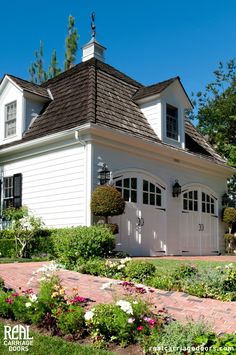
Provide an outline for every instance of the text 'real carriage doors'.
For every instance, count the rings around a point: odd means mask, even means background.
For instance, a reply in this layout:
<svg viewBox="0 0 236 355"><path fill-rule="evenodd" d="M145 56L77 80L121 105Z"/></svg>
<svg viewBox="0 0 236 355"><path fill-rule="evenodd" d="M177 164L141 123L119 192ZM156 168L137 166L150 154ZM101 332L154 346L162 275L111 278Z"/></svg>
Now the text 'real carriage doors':
<svg viewBox="0 0 236 355"><path fill-rule="evenodd" d="M118 223L119 227L119 236L117 242L117 249L128 252L131 255L158 255L165 254L166 250L166 195L165 187L161 185L156 181L145 175L139 175L133 174L131 175L123 175L114 179L117 190L121 192L123 197L126 202L126 206L124 214L113 219L114 223Z"/></svg>
<svg viewBox="0 0 236 355"><path fill-rule="evenodd" d="M201 187L192 187L182 192L180 227L181 231L180 238L180 244L179 246L182 254L203 255L218 254L218 202L215 196L205 188Z"/></svg>

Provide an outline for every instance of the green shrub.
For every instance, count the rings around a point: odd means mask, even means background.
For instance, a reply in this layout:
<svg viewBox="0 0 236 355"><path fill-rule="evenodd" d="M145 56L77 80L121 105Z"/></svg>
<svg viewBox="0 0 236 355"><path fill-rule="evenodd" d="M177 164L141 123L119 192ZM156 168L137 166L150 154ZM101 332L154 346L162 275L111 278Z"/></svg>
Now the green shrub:
<svg viewBox="0 0 236 355"><path fill-rule="evenodd" d="M78 263L77 264L77 271L84 274L88 274L96 276L106 276L106 267L105 260L103 259L98 259L94 258L96 259L87 259L89 260L84 259L80 259Z"/></svg>
<svg viewBox="0 0 236 355"><path fill-rule="evenodd" d="M185 325L177 322L172 322L168 325L166 325L162 331L153 330L152 334L148 337L143 337L143 347L146 354L155 355L153 354L164 355L170 352L176 355L181 355L184 353L183 349L189 349L185 354L195 354L195 350L190 350L195 344L195 340L197 337L206 336L207 340L206 346L210 346L212 343L211 337L215 337L215 335L209 331L203 322L196 323L190 322Z"/></svg>
<svg viewBox="0 0 236 355"><path fill-rule="evenodd" d="M85 325L84 314L85 313L83 308L77 305L70 305L67 310L64 311L57 315L57 326L63 334L67 334L80 335L84 332Z"/></svg>
<svg viewBox="0 0 236 355"><path fill-rule="evenodd" d="M58 258L63 263L68 267L74 267L80 257L87 259L97 257L105 257L109 255L115 247L115 238L108 229L101 226L94 226L90 227L81 227L61 229L57 230L52 236L53 238L55 251Z"/></svg>
<svg viewBox="0 0 236 355"><path fill-rule="evenodd" d="M96 216L104 216L106 219L106 223L108 223L108 216L114 216L123 214L125 209L125 202L121 194L115 187L107 185L101 185L103 186L98 186L95 190L92 195L91 202L91 209L92 213Z"/></svg>
<svg viewBox="0 0 236 355"><path fill-rule="evenodd" d="M188 264L183 264L178 266L173 270L172 277L177 280L180 280L184 278L191 277L197 274L197 272L198 272L196 267Z"/></svg>
<svg viewBox="0 0 236 355"><path fill-rule="evenodd" d="M3 239L14 239L15 236L15 232L13 230L9 229L4 229L6 230L0 230L0 240Z"/></svg>
<svg viewBox="0 0 236 355"><path fill-rule="evenodd" d="M8 239L0 239L0 257L4 257L13 258L16 256L16 244L15 239L10 239L10 238Z"/></svg>
<svg viewBox="0 0 236 355"><path fill-rule="evenodd" d="M223 220L227 225L228 223L229 229L229 233L231 233L232 226L236 221L236 209L232 207L226 207L223 212Z"/></svg>
<svg viewBox="0 0 236 355"><path fill-rule="evenodd" d="M206 353L209 355L221 354L228 355L232 355L236 353L236 335L234 334L225 334L217 337L214 335L209 335L205 334L205 335L196 337L195 339L195 343L197 346L207 344L212 344L210 350Z"/></svg>
<svg viewBox="0 0 236 355"><path fill-rule="evenodd" d="M127 345L129 343L135 343L141 334L150 334L151 327L158 327L161 322L157 315L155 316L151 313L146 303L142 301L137 301L130 299L126 300L121 300L116 302L116 304L101 304L97 305L85 314L85 320L90 332L95 336L100 337L106 341L112 341L118 343L123 346Z"/></svg>
<svg viewBox="0 0 236 355"><path fill-rule="evenodd" d="M148 278L154 275L156 269L154 265L155 264L153 264L149 262L135 260L132 260L126 265L125 269L125 273L127 277L131 280L136 280L140 282L142 282Z"/></svg>
<svg viewBox="0 0 236 355"><path fill-rule="evenodd" d="M2 292L1 290L0 297L0 316L6 318L13 318L12 302L14 301L13 297L11 297L11 292Z"/></svg>
<svg viewBox="0 0 236 355"><path fill-rule="evenodd" d="M0 276L0 289L2 289L5 285L4 281Z"/></svg>

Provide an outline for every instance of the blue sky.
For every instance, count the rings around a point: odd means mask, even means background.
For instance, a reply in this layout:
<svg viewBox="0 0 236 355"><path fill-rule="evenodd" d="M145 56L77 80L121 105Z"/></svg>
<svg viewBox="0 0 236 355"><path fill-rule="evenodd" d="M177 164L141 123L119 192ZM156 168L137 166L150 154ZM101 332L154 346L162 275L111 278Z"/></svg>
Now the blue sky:
<svg viewBox="0 0 236 355"><path fill-rule="evenodd" d="M188 93L195 92L202 89L213 77L212 73L220 60L224 62L236 57L235 39L236 35L236 2L232 0L219 1L207 0L192 1L180 0L176 1L140 0L62 0L55 1L42 0L39 2L26 0L22 1L5 1L1 3L0 27L1 39L0 66L1 78L5 72L28 79L28 68L30 63L34 58L34 50L38 48L40 39L43 41L45 49L45 60L48 64L53 49L57 50L59 61L63 61L66 30L69 15L73 14L80 36L79 48L90 39L90 15L92 11L96 11L97 38L100 43L107 47L106 62L124 72L139 81L147 85L179 75ZM77 62L81 62L81 50L79 50Z"/></svg>

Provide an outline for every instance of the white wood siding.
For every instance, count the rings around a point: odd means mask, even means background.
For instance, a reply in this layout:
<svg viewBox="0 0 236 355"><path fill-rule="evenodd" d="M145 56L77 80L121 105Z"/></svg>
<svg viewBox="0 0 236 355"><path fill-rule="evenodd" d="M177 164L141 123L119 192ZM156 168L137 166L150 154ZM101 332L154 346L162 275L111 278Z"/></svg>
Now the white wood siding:
<svg viewBox="0 0 236 355"><path fill-rule="evenodd" d="M163 133L162 135L163 130L162 126L163 122L162 120L161 103L160 99L157 99L140 105L140 108L144 115L155 132L160 140L164 139L163 138Z"/></svg>
<svg viewBox="0 0 236 355"><path fill-rule="evenodd" d="M86 178L85 173L86 157L86 148L80 145L77 145L37 155L33 157L6 164L2 168L3 172L3 176L11 176L16 173L23 173L23 205L26 205L32 212L41 217L44 223L50 227L61 227L81 225L86 225L86 195L85 184Z"/></svg>

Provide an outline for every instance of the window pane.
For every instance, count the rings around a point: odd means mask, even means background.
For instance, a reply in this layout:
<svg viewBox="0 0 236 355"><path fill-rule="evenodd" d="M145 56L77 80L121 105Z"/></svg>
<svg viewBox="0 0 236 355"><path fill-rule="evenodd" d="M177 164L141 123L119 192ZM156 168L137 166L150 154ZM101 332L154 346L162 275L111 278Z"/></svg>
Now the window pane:
<svg viewBox="0 0 236 355"><path fill-rule="evenodd" d="M161 190L157 187L156 188L156 193L157 193L161 194Z"/></svg>
<svg viewBox="0 0 236 355"><path fill-rule="evenodd" d="M155 185L151 183L150 184L150 192L153 192L154 194L155 190Z"/></svg>
<svg viewBox="0 0 236 355"><path fill-rule="evenodd" d="M124 186L125 188L129 188L130 186L130 180L131 179L127 178L123 180L124 182Z"/></svg>
<svg viewBox="0 0 236 355"><path fill-rule="evenodd" d="M122 186L122 180L118 180L117 182L116 180L116 186Z"/></svg>
<svg viewBox="0 0 236 355"><path fill-rule="evenodd" d="M194 201L194 211L198 211L198 202L196 201Z"/></svg>
<svg viewBox="0 0 236 355"><path fill-rule="evenodd" d="M161 206L161 195L156 195L156 204L157 206Z"/></svg>
<svg viewBox="0 0 236 355"><path fill-rule="evenodd" d="M191 190L189 193L189 199L192 199L193 198L193 194Z"/></svg>
<svg viewBox="0 0 236 355"><path fill-rule="evenodd" d="M198 191L194 191L194 199L197 200L198 198Z"/></svg>
<svg viewBox="0 0 236 355"><path fill-rule="evenodd" d="M148 193L144 192L143 195L143 204L148 204Z"/></svg>
<svg viewBox="0 0 236 355"><path fill-rule="evenodd" d="M155 205L155 195L154 194L150 194L150 205Z"/></svg>
<svg viewBox="0 0 236 355"><path fill-rule="evenodd" d="M192 212L193 208L193 201L191 200L189 200L189 210L191 210Z"/></svg>
<svg viewBox="0 0 236 355"><path fill-rule="evenodd" d="M130 193L129 195L129 190L125 189L124 190L124 199L125 201L129 201L129 197Z"/></svg>
<svg viewBox="0 0 236 355"><path fill-rule="evenodd" d="M202 212L205 213L206 212L205 203L202 203Z"/></svg>
<svg viewBox="0 0 236 355"><path fill-rule="evenodd" d="M210 202L210 197L211 196L207 195L207 202Z"/></svg>
<svg viewBox="0 0 236 355"><path fill-rule="evenodd" d="M205 201L205 193L202 193L202 201Z"/></svg>
<svg viewBox="0 0 236 355"><path fill-rule="evenodd" d="M187 199L184 199L183 202L183 209L186 210L188 209L188 203Z"/></svg>
<svg viewBox="0 0 236 355"><path fill-rule="evenodd" d="M210 213L210 204L207 204L207 213Z"/></svg>
<svg viewBox="0 0 236 355"><path fill-rule="evenodd" d="M143 181L143 191L148 191L148 181L144 180Z"/></svg>
<svg viewBox="0 0 236 355"><path fill-rule="evenodd" d="M215 213L214 204L211 204L211 214L214 214Z"/></svg>
<svg viewBox="0 0 236 355"><path fill-rule="evenodd" d="M131 202L137 202L137 191L131 190Z"/></svg>
<svg viewBox="0 0 236 355"><path fill-rule="evenodd" d="M137 178L131 178L131 188L133 189L137 189Z"/></svg>
<svg viewBox="0 0 236 355"><path fill-rule="evenodd" d="M117 188L117 192L118 190L122 195L122 189L121 188Z"/></svg>

